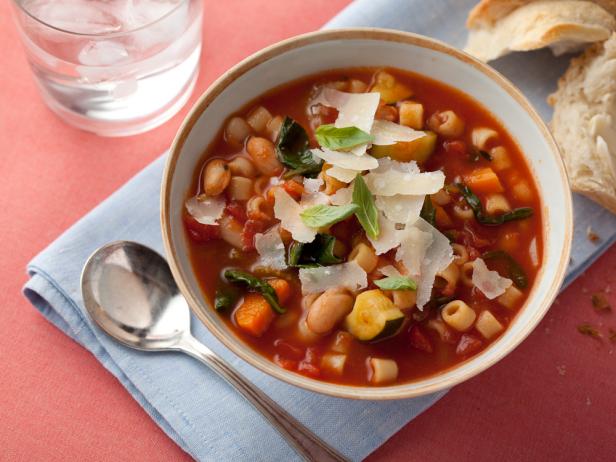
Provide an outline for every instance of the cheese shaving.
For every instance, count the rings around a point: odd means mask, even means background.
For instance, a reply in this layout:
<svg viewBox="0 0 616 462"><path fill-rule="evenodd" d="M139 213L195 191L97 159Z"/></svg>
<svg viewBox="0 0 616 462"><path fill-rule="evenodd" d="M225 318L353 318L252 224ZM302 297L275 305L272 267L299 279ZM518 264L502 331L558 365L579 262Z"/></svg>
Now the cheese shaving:
<svg viewBox="0 0 616 462"><path fill-rule="evenodd" d="M415 222L419 216L422 208L425 196L394 195L392 196L376 196L375 200L377 208L383 212L388 219L396 223L406 224Z"/></svg>
<svg viewBox="0 0 616 462"><path fill-rule="evenodd" d="M377 255L383 254L399 246L401 241L402 232L396 229L396 224L380 214L379 219L379 225L380 231L377 239L373 239L368 236L368 238L374 248Z"/></svg>
<svg viewBox="0 0 616 462"><path fill-rule="evenodd" d="M367 287L367 273L354 261L325 267L309 268L301 268L299 271L299 276L302 287L302 294L319 293L323 292L330 288L339 287L344 287L354 291Z"/></svg>
<svg viewBox="0 0 616 462"><path fill-rule="evenodd" d="M402 262L409 273L414 276L419 276L421 273L421 265L425 258L428 250L432 243L433 239L432 233L423 231L416 227L412 226L401 232L400 247L396 253L396 260Z"/></svg>
<svg viewBox="0 0 616 462"><path fill-rule="evenodd" d="M189 214L199 223L209 225L218 225L217 221L223 214L226 204L225 199L219 196L211 197L202 195L192 197L186 201L185 206Z"/></svg>
<svg viewBox="0 0 616 462"><path fill-rule="evenodd" d="M388 277L399 277L403 275L392 265L388 265L383 267L378 270L383 276Z"/></svg>
<svg viewBox="0 0 616 462"><path fill-rule="evenodd" d="M398 170L392 169L383 173L369 172L364 178L368 187L372 193L378 196L393 196L398 194L407 195L422 195L433 194L437 192L444 186L445 180L445 174L441 171L418 173L402 172Z"/></svg>
<svg viewBox="0 0 616 462"><path fill-rule="evenodd" d="M357 175L359 171L347 169L335 166L334 166L327 170L327 175L345 183L349 183L353 181Z"/></svg>
<svg viewBox="0 0 616 462"><path fill-rule="evenodd" d="M474 260L473 265L472 282L488 299L492 300L505 293L506 289L512 285L512 280L500 276L498 272L489 270L483 259L478 258Z"/></svg>
<svg viewBox="0 0 616 462"><path fill-rule="evenodd" d="M332 88L327 87L323 87L321 91L311 103L311 105L318 104L336 108L339 113L338 117L335 122L335 127L340 128L354 126L362 130L367 133L371 132L374 119L380 100L380 95L378 92L366 93L350 93L342 92Z"/></svg>
<svg viewBox="0 0 616 462"><path fill-rule="evenodd" d="M303 209L317 205L327 205L331 202L329 196L319 191L324 182L321 178L314 179L304 178L303 184L304 186L304 191L301 198L300 207Z"/></svg>
<svg viewBox="0 0 616 462"><path fill-rule="evenodd" d="M285 251L285 247L280 235L278 227L272 227L270 230L263 234L259 233L255 234L255 247L260 257L255 266L259 267L275 269L276 270L282 270L287 268Z"/></svg>
<svg viewBox="0 0 616 462"><path fill-rule="evenodd" d="M372 144L377 145L391 145L400 142L409 142L426 136L424 132L415 130L409 127L384 120L374 120L370 133L373 138Z"/></svg>
<svg viewBox="0 0 616 462"><path fill-rule="evenodd" d="M324 148L322 149L312 149L311 153L315 156L324 160L332 165L345 169L357 171L369 170L377 168L379 164L377 159L367 154L359 157L344 152L332 151Z"/></svg>
<svg viewBox="0 0 616 462"><path fill-rule="evenodd" d="M331 203L334 205L346 205L351 203L352 201L353 189L353 185L348 186L350 187L340 189L330 196Z"/></svg>
<svg viewBox="0 0 616 462"><path fill-rule="evenodd" d="M281 227L290 232L294 240L304 243L308 243L314 240L316 235L316 231L305 225L301 219L300 214L304 208L299 204L282 188L276 188L274 195L275 200L274 209L275 216L281 223Z"/></svg>

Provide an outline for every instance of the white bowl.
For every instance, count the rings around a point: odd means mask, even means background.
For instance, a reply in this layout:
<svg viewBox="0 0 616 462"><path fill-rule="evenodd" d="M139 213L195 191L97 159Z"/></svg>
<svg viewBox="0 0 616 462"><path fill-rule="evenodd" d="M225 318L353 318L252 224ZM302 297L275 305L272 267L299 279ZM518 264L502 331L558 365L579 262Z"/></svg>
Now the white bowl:
<svg viewBox="0 0 616 462"><path fill-rule="evenodd" d="M443 43L418 35L378 29L347 29L318 32L295 37L267 48L242 61L213 83L195 105L181 127L172 147L164 173L161 196L161 216L164 245L174 277L192 309L213 334L237 355L267 374L303 388L333 396L362 399L400 399L431 393L450 387L470 378L491 366L510 352L535 328L550 306L562 282L569 259L572 233L572 211L570 189L558 149L547 128L530 104L512 84L490 67ZM202 154L228 118L251 100L284 83L326 70L360 66L389 66L413 71L446 83L470 95L494 114L518 143L529 164L540 192L544 248L543 261L527 301L504 334L478 355L441 373L408 383L382 387L358 387L321 382L280 368L271 361L255 352L226 326L220 317L205 301L188 255L188 245L181 218L184 200L192 181L194 171L201 167Z"/></svg>

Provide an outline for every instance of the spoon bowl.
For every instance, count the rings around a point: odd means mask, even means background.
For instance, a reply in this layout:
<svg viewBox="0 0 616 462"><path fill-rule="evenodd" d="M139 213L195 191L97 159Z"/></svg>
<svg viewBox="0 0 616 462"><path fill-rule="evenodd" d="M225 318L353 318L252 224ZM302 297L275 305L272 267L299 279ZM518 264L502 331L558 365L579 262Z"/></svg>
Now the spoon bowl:
<svg viewBox="0 0 616 462"><path fill-rule="evenodd" d="M151 249L135 242L117 241L97 249L90 257L83 268L81 279L83 301L90 318L106 333L128 347L148 351L180 351L198 359L230 384L271 423L303 459L327 462L340 462L348 460L320 439L230 366L216 354L192 336L190 328L190 311L174 280L168 265L164 258Z"/></svg>
<svg viewBox="0 0 616 462"><path fill-rule="evenodd" d="M81 279L82 293L85 306L91 318L107 333L125 345L142 350L153 350L157 351L171 349L180 350L178 346L184 333L190 330L190 311L175 282L164 258L157 253L146 247L134 242L121 241L111 243L102 247L89 258L83 270Z"/></svg>

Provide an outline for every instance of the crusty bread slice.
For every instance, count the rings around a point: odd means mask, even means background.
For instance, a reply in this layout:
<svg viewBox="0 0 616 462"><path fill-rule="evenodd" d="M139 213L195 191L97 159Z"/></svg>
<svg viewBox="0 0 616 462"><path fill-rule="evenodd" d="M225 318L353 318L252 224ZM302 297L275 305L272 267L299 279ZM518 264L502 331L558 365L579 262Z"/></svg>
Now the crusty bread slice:
<svg viewBox="0 0 616 462"><path fill-rule="evenodd" d="M467 22L470 31L465 51L484 61L489 61L507 54L512 51L526 51L549 47L557 54L577 50L590 43L606 40L616 28L616 0L585 1L581 0L483 0L470 13Z"/></svg>
<svg viewBox="0 0 616 462"><path fill-rule="evenodd" d="M555 107L551 128L560 147L573 190L582 193L612 211L616 214L616 33L605 42L596 44L588 48L582 55L571 60L570 66L558 83L558 90L548 98L548 102Z"/></svg>

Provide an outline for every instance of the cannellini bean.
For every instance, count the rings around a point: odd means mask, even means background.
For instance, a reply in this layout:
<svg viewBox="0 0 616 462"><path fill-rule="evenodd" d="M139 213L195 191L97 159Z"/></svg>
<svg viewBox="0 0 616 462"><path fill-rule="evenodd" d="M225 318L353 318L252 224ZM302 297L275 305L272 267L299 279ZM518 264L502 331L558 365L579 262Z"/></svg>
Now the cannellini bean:
<svg viewBox="0 0 616 462"><path fill-rule="evenodd" d="M247 151L258 170L265 175L272 176L278 175L282 172L283 167L276 155L274 144L268 139L260 137L251 137L248 142L246 148Z"/></svg>
<svg viewBox="0 0 616 462"><path fill-rule="evenodd" d="M241 223L231 216L225 215L219 220L220 234L223 240L235 247L241 249L243 245L242 238L243 227Z"/></svg>
<svg viewBox="0 0 616 462"><path fill-rule="evenodd" d="M227 123L225 130L225 140L231 144L235 146L241 146L246 138L251 135L252 129L244 119L240 117L232 117Z"/></svg>
<svg viewBox="0 0 616 462"><path fill-rule="evenodd" d="M306 320L308 328L313 332L319 334L324 334L330 331L348 315L352 310L354 298L345 288L333 288L327 290L314 301L310 307Z"/></svg>
<svg viewBox="0 0 616 462"><path fill-rule="evenodd" d="M267 124L265 132L270 140L273 142L276 142L278 135L284 119L280 116L276 116L271 119Z"/></svg>
<svg viewBox="0 0 616 462"><path fill-rule="evenodd" d="M212 159L206 166L203 178L203 188L207 196L216 196L222 193L228 187L231 177L231 172L227 164L227 162L221 159Z"/></svg>
<svg viewBox="0 0 616 462"><path fill-rule="evenodd" d="M257 176L258 172L253 163L247 158L243 156L238 156L231 160L228 164L230 170L232 174L236 176L240 176L248 178L253 178Z"/></svg>
<svg viewBox="0 0 616 462"><path fill-rule="evenodd" d="M456 137L463 134L465 126L463 121L453 110L445 110L447 111L435 112L428 120L428 127L436 133L445 137Z"/></svg>

